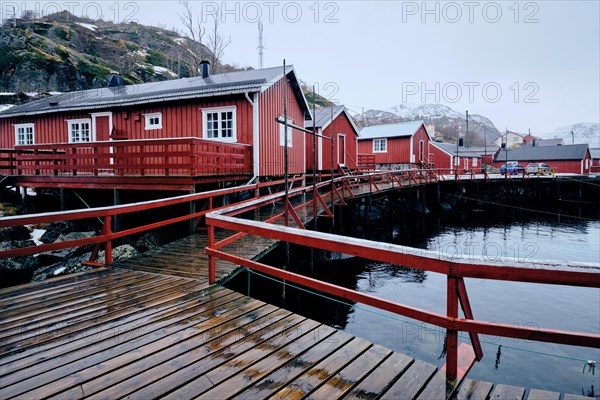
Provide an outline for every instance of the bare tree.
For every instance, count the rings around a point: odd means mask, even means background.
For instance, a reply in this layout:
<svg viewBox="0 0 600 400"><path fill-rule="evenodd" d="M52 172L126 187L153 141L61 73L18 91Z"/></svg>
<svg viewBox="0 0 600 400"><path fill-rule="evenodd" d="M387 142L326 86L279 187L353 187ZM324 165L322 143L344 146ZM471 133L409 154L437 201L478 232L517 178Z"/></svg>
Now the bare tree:
<svg viewBox="0 0 600 400"><path fill-rule="evenodd" d="M202 47L205 29L202 25L202 16L201 14L195 17L192 8L188 0L180 0L179 2L183 9L182 13L178 14L181 22L184 25L192 40L200 44L198 52L200 52ZM197 75L202 59L202 54L196 52L193 46L189 46L189 50L194 54L195 60L195 71L194 75Z"/></svg>
<svg viewBox="0 0 600 400"><path fill-rule="evenodd" d="M219 71L222 58L223 58L225 50L231 42L231 36L226 37L219 32L220 16L219 9L212 15L213 19L213 25L212 30L209 34L208 39L208 46L212 53L210 62L214 71Z"/></svg>

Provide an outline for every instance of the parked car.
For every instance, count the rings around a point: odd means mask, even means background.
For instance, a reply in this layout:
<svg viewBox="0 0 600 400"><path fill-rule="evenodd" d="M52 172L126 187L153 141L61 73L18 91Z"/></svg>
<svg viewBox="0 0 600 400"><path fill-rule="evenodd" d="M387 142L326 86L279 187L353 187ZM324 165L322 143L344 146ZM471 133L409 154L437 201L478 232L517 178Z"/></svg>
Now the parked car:
<svg viewBox="0 0 600 400"><path fill-rule="evenodd" d="M527 165L526 169L526 173L528 174L543 175L548 174L552 174L552 170L547 164L541 163L531 163Z"/></svg>
<svg viewBox="0 0 600 400"><path fill-rule="evenodd" d="M508 166L508 173L512 175L513 174L522 174L525 172L525 168L522 166L518 164L513 164L509 163ZM500 171L501 174L505 174L507 170L507 168L506 164L501 166Z"/></svg>

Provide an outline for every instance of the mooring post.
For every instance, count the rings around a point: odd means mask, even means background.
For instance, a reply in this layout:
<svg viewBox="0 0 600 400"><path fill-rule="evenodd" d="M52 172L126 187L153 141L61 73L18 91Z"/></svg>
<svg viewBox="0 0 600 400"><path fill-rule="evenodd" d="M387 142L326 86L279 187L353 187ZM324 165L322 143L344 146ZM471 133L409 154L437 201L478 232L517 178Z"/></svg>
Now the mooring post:
<svg viewBox="0 0 600 400"><path fill-rule="evenodd" d="M108 266L112 266L113 259L112 258L112 240L108 239L105 244L105 265ZM106 235L110 235L112 233L111 230L111 226L112 218L109 214L105 218L103 229L103 233Z"/></svg>
<svg viewBox="0 0 600 400"><path fill-rule="evenodd" d="M457 379L458 355L458 331L451 329L447 329L446 340L446 377L447 381L453 381ZM447 278L447 316L450 318L458 318L458 312L457 279L456 277L451 275L452 271L452 266L450 272Z"/></svg>

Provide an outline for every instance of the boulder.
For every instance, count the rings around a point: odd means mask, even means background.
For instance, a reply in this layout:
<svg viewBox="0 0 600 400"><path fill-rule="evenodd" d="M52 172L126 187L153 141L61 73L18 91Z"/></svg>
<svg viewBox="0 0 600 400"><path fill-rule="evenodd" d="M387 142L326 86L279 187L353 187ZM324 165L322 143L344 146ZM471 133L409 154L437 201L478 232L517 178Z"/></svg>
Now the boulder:
<svg viewBox="0 0 600 400"><path fill-rule="evenodd" d="M112 255L113 259L113 263L118 261L127 259L138 255L139 253L135 248L130 245L126 244L113 248ZM105 252L101 250L98 254L97 262L101 263L105 263Z"/></svg>
<svg viewBox="0 0 600 400"><path fill-rule="evenodd" d="M40 237L40 241L44 243L53 243L58 239L61 234L67 234L73 232L75 227L73 223L69 221L63 222L55 222L51 224L46 228L46 232Z"/></svg>
<svg viewBox="0 0 600 400"><path fill-rule="evenodd" d="M87 253L76 257L69 258L59 262L36 269L33 273L31 281L33 282L40 281L57 276L92 270L94 267L83 265L81 263L89 260L91 253Z"/></svg>
<svg viewBox="0 0 600 400"><path fill-rule="evenodd" d="M64 259L74 257L80 255L84 252L91 250L91 246L78 247L68 248L41 253L40 253L38 257L41 265L50 265L61 261ZM90 232L73 232L65 234L61 234L54 242L55 243L67 241L94 237L96 233L92 231Z"/></svg>
<svg viewBox="0 0 600 400"><path fill-rule="evenodd" d="M31 238L30 231L24 226L16 226L12 227L0 228L0 242L8 241L12 241L27 240Z"/></svg>
<svg viewBox="0 0 600 400"><path fill-rule="evenodd" d="M142 235L136 242L133 246L141 253L142 253L154 248L159 247L163 245L169 241L162 235L156 232L149 232Z"/></svg>
<svg viewBox="0 0 600 400"><path fill-rule="evenodd" d="M0 270L14 271L25 270L34 270L38 265L37 257L32 256L26 256L0 260ZM12 240L8 241L0 242L0 251L35 246L34 240Z"/></svg>

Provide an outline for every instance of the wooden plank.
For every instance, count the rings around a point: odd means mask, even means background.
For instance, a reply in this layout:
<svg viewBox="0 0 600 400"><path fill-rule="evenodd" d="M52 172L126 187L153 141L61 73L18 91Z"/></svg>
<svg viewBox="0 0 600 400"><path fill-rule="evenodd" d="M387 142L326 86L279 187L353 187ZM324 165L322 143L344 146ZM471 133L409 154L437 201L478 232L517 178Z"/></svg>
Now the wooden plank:
<svg viewBox="0 0 600 400"><path fill-rule="evenodd" d="M563 400L589 400L590 398L585 396L572 394L565 394Z"/></svg>
<svg viewBox="0 0 600 400"><path fill-rule="evenodd" d="M528 400L560 400L560 393L543 390L535 389L531 389L528 394L527 399Z"/></svg>
<svg viewBox="0 0 600 400"><path fill-rule="evenodd" d="M418 360L415 361L386 392L384 393L383 398L408 399L414 399L424 388L437 369L434 365Z"/></svg>
<svg viewBox="0 0 600 400"><path fill-rule="evenodd" d="M288 344L280 348L257 362L250 365L244 369L240 364L240 359L232 360L236 366L244 370L217 384L197 398L201 399L205 399L209 400L214 399L229 398L235 395L249 385L253 383L282 366L302 353L318 345L335 333L334 329L325 325L318 325L313 331L306 331L306 334L296 333L298 337Z"/></svg>
<svg viewBox="0 0 600 400"><path fill-rule="evenodd" d="M413 359L405 355L398 353L394 353L384 361L347 394L343 399L375 399L380 398L391 385L395 381L396 377L404 373L409 366L413 363Z"/></svg>
<svg viewBox="0 0 600 400"><path fill-rule="evenodd" d="M357 357L369 348L371 344L361 339L355 338L340 349L310 369L270 397L274 399L293 398L300 398L309 394L316 388L333 376Z"/></svg>
<svg viewBox="0 0 600 400"><path fill-rule="evenodd" d="M28 393L28 397L39 397L43 394L57 393L68 388L71 382L69 376L90 367L124 354L135 356L130 350L167 338L172 341L178 341L176 333L203 322L208 318L222 312L214 303L209 301L204 303L181 315L163 320L142 329L136 329L132 332L115 332L115 336L110 336L70 354L69 357L54 359L49 362L36 365L26 370L27 375L16 374L8 375L0 381L1 393L5 396L10 396ZM241 297L228 303L230 308L234 309L251 302L249 298Z"/></svg>
<svg viewBox="0 0 600 400"><path fill-rule="evenodd" d="M328 380L316 390L306 397L308 399L318 400L319 399L336 399L343 396L390 355L392 351L381 346L377 345L373 346Z"/></svg>
<svg viewBox="0 0 600 400"><path fill-rule="evenodd" d="M336 332L305 352L274 371L258 380L254 380L252 386L244 385L245 390L232 398L239 399L252 399L266 398L282 388L294 379L312 367L351 340L352 336L341 331Z"/></svg>
<svg viewBox="0 0 600 400"><path fill-rule="evenodd" d="M524 388L507 385L499 384L494 387L489 399L498 400L522 400L524 396L525 392Z"/></svg>

